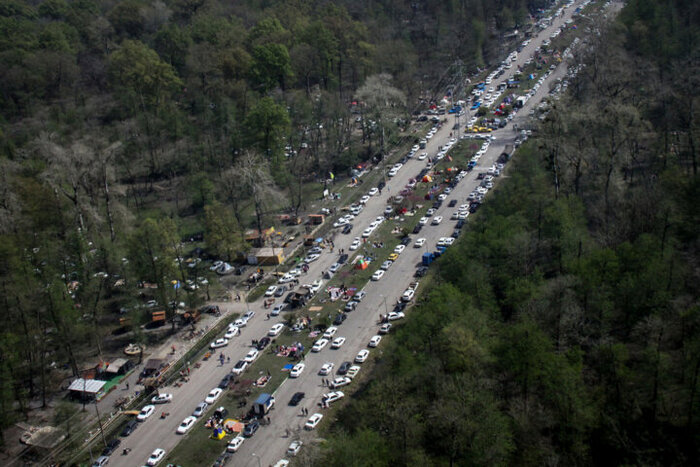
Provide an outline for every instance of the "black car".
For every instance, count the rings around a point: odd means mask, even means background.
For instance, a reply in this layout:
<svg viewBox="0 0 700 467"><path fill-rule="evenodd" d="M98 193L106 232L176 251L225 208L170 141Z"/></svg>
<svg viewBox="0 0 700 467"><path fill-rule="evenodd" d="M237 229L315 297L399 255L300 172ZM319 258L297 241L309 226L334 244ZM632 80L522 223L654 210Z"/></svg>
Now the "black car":
<svg viewBox="0 0 700 467"><path fill-rule="evenodd" d="M253 420L247 424L246 425L243 431L243 436L248 437L252 437L259 428L260 424L259 424L258 420Z"/></svg>
<svg viewBox="0 0 700 467"><path fill-rule="evenodd" d="M121 440L117 438L110 440L106 445L106 446L102 452L102 456L108 456L115 452L121 443Z"/></svg>
<svg viewBox="0 0 700 467"><path fill-rule="evenodd" d="M448 204L448 208L449 206L450 208L456 206L457 202L457 200L456 199L452 199Z"/></svg>
<svg viewBox="0 0 700 467"><path fill-rule="evenodd" d="M477 175L477 179L480 180L484 179L487 174L486 172L481 172Z"/></svg>
<svg viewBox="0 0 700 467"><path fill-rule="evenodd" d="M300 401L305 397L305 393L303 392L296 392L292 397L289 402L290 407L291 406L297 406Z"/></svg>
<svg viewBox="0 0 700 467"><path fill-rule="evenodd" d="M384 181L380 181L377 186L378 190L382 190L385 186L386 185Z"/></svg>
<svg viewBox="0 0 700 467"><path fill-rule="evenodd" d="M411 238L408 236L402 238L401 243L402 245L406 246L411 243Z"/></svg>
<svg viewBox="0 0 700 467"><path fill-rule="evenodd" d="M234 379L234 375L230 373L226 375L225 375L223 379L220 382L218 386L221 389L225 389L229 386L230 382Z"/></svg>
<svg viewBox="0 0 700 467"><path fill-rule="evenodd" d="M348 316L344 313L339 313L335 318L333 322L334 325L337 326L341 325L346 319L347 317Z"/></svg>
<svg viewBox="0 0 700 467"><path fill-rule="evenodd" d="M338 369L337 372L338 375L345 375L353 363L346 361L341 364Z"/></svg>
<svg viewBox="0 0 700 467"><path fill-rule="evenodd" d="M278 287L274 293L274 296L279 298L280 297L287 291L287 287L283 285L282 285Z"/></svg>
<svg viewBox="0 0 700 467"><path fill-rule="evenodd" d="M423 277L428 271L428 267L426 266L421 266L419 267L418 267L414 275L416 276L414 277Z"/></svg>
<svg viewBox="0 0 700 467"><path fill-rule="evenodd" d="M459 238L459 237L461 233L461 229L455 229L452 234L451 236L456 239Z"/></svg>
<svg viewBox="0 0 700 467"><path fill-rule="evenodd" d="M137 420L130 420L126 425L122 431L121 436L125 437L130 435L138 426L138 424Z"/></svg>
<svg viewBox="0 0 700 467"><path fill-rule="evenodd" d="M456 228L462 228L464 226L465 222L465 220L463 219L459 219L456 224Z"/></svg>
<svg viewBox="0 0 700 467"><path fill-rule="evenodd" d="M442 201L438 200L437 200L433 203L432 207L435 209L439 209L442 205Z"/></svg>
<svg viewBox="0 0 700 467"><path fill-rule="evenodd" d="M212 467L222 467L226 465L230 460L232 456L228 453L226 452L222 454L221 454L212 465Z"/></svg>
<svg viewBox="0 0 700 467"><path fill-rule="evenodd" d="M347 224L343 227L342 232L344 234L349 234L351 231L353 227L353 224Z"/></svg>
<svg viewBox="0 0 700 467"><path fill-rule="evenodd" d="M270 342L270 338L268 337L262 337L258 342L256 346L257 350L263 350Z"/></svg>
<svg viewBox="0 0 700 467"><path fill-rule="evenodd" d="M478 209L480 207L480 203L472 203L469 208L470 213L475 213Z"/></svg>
<svg viewBox="0 0 700 467"><path fill-rule="evenodd" d="M348 257L348 254L344 254L340 255L337 261L339 264L343 264L347 261Z"/></svg>
<svg viewBox="0 0 700 467"><path fill-rule="evenodd" d="M412 232L414 234L418 234L421 230L423 225L417 224L414 228Z"/></svg>
<svg viewBox="0 0 700 467"><path fill-rule="evenodd" d="M393 311L398 313L404 311L406 307L406 302L398 302L394 307Z"/></svg>

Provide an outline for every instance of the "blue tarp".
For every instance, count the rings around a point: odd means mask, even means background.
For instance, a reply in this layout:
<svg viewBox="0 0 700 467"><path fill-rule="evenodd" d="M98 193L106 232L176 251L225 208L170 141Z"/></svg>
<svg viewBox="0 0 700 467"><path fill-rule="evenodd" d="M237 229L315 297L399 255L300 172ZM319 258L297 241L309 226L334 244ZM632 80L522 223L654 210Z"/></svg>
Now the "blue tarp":
<svg viewBox="0 0 700 467"><path fill-rule="evenodd" d="M289 371L295 366L292 364L286 364L282 369L282 371Z"/></svg>

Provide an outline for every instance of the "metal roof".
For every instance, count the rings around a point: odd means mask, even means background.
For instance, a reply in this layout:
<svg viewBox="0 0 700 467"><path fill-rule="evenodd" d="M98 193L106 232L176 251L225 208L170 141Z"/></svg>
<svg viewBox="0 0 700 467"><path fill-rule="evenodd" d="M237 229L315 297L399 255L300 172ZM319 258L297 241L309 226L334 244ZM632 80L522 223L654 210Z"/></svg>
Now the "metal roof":
<svg viewBox="0 0 700 467"><path fill-rule="evenodd" d="M77 378L79 379L74 380L69 387L69 390L72 391L84 392L94 394L100 392L106 383L105 381L90 379L85 380L81 378Z"/></svg>

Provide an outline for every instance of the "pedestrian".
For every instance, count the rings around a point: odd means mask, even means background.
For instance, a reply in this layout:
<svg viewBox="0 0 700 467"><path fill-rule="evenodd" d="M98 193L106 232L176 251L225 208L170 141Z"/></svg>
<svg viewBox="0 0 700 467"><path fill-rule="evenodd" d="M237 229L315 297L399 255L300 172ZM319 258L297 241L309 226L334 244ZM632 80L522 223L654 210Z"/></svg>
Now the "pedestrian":
<svg viewBox="0 0 700 467"><path fill-rule="evenodd" d="M229 355L227 358L227 363L230 363L231 361L231 359Z"/></svg>
<svg viewBox="0 0 700 467"><path fill-rule="evenodd" d="M126 385L126 390L129 390L129 383L127 380Z"/></svg>

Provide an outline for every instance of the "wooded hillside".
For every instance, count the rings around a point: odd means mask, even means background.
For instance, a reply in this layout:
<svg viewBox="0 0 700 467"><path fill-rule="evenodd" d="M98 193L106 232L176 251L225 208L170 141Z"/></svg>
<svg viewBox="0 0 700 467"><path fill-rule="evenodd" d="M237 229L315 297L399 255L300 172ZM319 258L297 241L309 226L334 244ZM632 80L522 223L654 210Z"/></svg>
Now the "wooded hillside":
<svg viewBox="0 0 700 467"><path fill-rule="evenodd" d="M518 151L505 179L450 252L436 263L433 289L409 315L379 359L371 381L339 415L331 438L316 460L319 465L692 465L698 460L700 345L700 207L700 179L697 171L698 99L696 90L700 9L697 2L630 0L616 23L588 42L589 48L576 59L586 65L542 124L538 136Z"/></svg>

